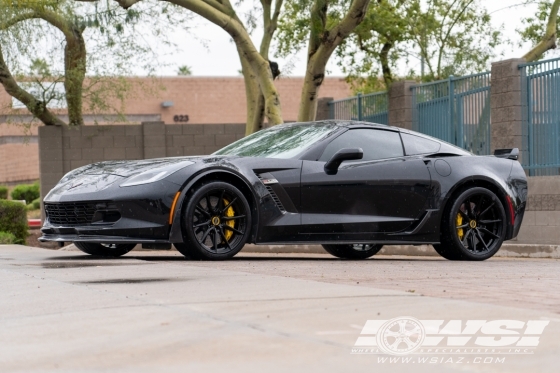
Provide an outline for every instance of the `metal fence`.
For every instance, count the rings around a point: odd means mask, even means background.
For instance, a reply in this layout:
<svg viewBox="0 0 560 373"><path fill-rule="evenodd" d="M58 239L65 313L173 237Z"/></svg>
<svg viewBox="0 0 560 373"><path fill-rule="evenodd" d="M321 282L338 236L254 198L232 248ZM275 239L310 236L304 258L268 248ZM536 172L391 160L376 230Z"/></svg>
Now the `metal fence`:
<svg viewBox="0 0 560 373"><path fill-rule="evenodd" d="M523 167L528 171L530 176L553 175L559 175L560 165L560 58L556 59L518 65L521 70L522 109L522 154L521 159Z"/></svg>
<svg viewBox="0 0 560 373"><path fill-rule="evenodd" d="M413 130L441 139L480 155L490 154L490 71L463 77L452 77L448 79L430 83L412 86L413 112Z"/></svg>
<svg viewBox="0 0 560 373"><path fill-rule="evenodd" d="M388 124L388 96L387 92L382 92L363 95L359 94L354 97L329 102L329 116L331 119L356 120L382 124Z"/></svg>

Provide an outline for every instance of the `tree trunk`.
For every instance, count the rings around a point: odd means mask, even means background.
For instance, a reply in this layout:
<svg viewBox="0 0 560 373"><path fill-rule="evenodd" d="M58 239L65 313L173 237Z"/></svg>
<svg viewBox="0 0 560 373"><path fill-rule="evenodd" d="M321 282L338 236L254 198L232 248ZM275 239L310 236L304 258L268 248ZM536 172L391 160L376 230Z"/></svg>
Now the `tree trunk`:
<svg viewBox="0 0 560 373"><path fill-rule="evenodd" d="M545 34L540 42L526 54L522 57L528 62L532 62L538 60L544 53L550 49L556 48L556 40L557 36L556 32L557 28L557 17L560 6L560 0L555 0L551 8L551 12L549 16Z"/></svg>
<svg viewBox="0 0 560 373"><path fill-rule="evenodd" d="M48 110L45 102L38 100L32 95L20 87L19 86L11 74L6 64L3 55L2 48L0 45L0 84L2 84L9 95L22 102L33 115L46 125L62 125L66 124Z"/></svg>
<svg viewBox="0 0 560 373"><path fill-rule="evenodd" d="M268 60L262 57L255 47L248 33L235 14L228 1L223 4L218 2L210 1L207 2L199 0L165 0L192 11L225 30L233 39L240 54L240 59L244 59L251 68L257 79L261 91L264 97L265 116L267 117L269 125L274 125L283 123L279 96L274 83ZM126 0L126 4L130 6L130 1Z"/></svg>
<svg viewBox="0 0 560 373"><path fill-rule="evenodd" d="M311 121L315 120L316 114L318 94L325 76L326 65L330 57L336 48L363 20L366 14L370 0L354 0L344 18L337 24L328 28L328 1L324 0L316 0L311 11L311 29L309 38L308 57L307 67L300 102L298 117L298 121Z"/></svg>
<svg viewBox="0 0 560 373"><path fill-rule="evenodd" d="M382 66L382 70L385 86L388 91L393 82L393 78L392 73L390 66L389 59L389 53L394 44L388 42L384 44L380 53L380 61Z"/></svg>
<svg viewBox="0 0 560 373"><path fill-rule="evenodd" d="M263 128L264 114L264 98L262 94L258 83L257 78L248 62L240 55L240 59L242 65L244 80L247 104L247 116L245 136L246 136L258 131Z"/></svg>
<svg viewBox="0 0 560 373"><path fill-rule="evenodd" d="M298 121L303 122L314 121L316 116L318 93L324 79L326 62L325 59L318 56L315 56L308 61L307 69L302 90L298 115Z"/></svg>
<svg viewBox="0 0 560 373"><path fill-rule="evenodd" d="M85 78L86 70L86 48L81 31L76 26L72 25L70 35L66 35L65 58L65 78L64 82L69 119L69 125L83 125L82 104L82 100L83 82Z"/></svg>

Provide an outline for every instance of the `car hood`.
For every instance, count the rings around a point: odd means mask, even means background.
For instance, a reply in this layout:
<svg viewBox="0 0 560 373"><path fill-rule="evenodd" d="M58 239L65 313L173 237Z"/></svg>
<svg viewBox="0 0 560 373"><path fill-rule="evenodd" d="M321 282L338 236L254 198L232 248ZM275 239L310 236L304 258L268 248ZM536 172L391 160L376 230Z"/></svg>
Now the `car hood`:
<svg viewBox="0 0 560 373"><path fill-rule="evenodd" d="M108 161L95 163L78 168L66 174L52 190L49 194L59 194L89 193L103 190L118 182L122 182L128 178L146 171L172 165L178 165L182 163L186 167L205 157L174 157L172 158L166 158L131 161Z"/></svg>

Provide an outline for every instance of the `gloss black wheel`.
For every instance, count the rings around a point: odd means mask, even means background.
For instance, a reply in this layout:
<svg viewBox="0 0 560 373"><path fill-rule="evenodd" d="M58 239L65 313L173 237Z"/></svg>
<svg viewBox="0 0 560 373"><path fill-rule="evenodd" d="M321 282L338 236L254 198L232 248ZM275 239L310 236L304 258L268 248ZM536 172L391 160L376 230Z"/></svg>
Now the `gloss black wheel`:
<svg viewBox="0 0 560 373"><path fill-rule="evenodd" d="M384 245L376 244L354 244L340 245L322 244L323 248L330 254L339 258L348 259L365 259L370 257L378 253Z"/></svg>
<svg viewBox="0 0 560 373"><path fill-rule="evenodd" d="M127 253L133 249L137 244L112 244L106 243L106 244L86 242L74 242L74 245L80 250L88 254L97 256L112 257L118 257L123 255Z"/></svg>
<svg viewBox="0 0 560 373"><path fill-rule="evenodd" d="M442 226L441 244L433 246L439 254L450 260L484 260L490 258L501 248L506 232L506 216L504 208L499 198L488 189L478 187L465 190L459 195L444 215Z"/></svg>
<svg viewBox="0 0 560 373"><path fill-rule="evenodd" d="M212 182L203 185L189 198L189 202L186 208L183 223L184 236L186 236L185 244L189 252L194 252L190 256L198 259L221 260L231 258L241 250L249 237L251 224L250 208L245 197L236 187L224 182Z"/></svg>

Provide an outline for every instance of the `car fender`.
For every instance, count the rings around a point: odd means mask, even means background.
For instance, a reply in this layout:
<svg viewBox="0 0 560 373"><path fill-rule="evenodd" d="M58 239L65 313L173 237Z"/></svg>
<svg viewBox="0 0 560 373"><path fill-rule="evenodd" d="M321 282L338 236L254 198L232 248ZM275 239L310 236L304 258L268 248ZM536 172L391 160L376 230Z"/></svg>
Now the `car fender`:
<svg viewBox="0 0 560 373"><path fill-rule="evenodd" d="M181 230L181 215L187 193L189 192L194 185L202 179L212 174L221 173L226 173L241 180L251 192L253 201L253 206L257 206L253 189L248 181L241 174L234 171L233 170L219 167L208 169L204 169L192 175L183 185L180 190L180 195L176 203L176 207L173 213L173 218L169 236L169 242L174 243L184 242ZM254 227L258 225L258 208L254 208L252 216L252 232L255 232Z"/></svg>

